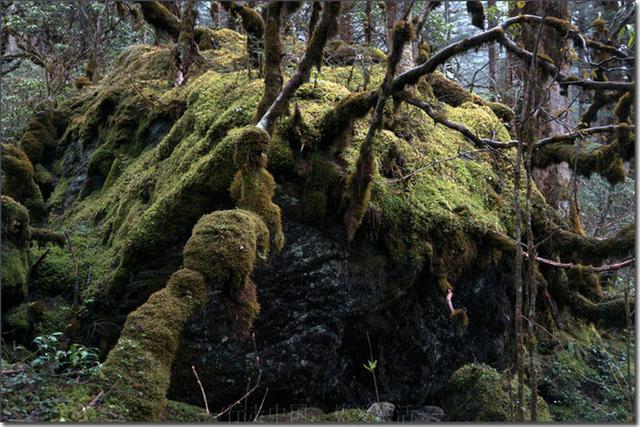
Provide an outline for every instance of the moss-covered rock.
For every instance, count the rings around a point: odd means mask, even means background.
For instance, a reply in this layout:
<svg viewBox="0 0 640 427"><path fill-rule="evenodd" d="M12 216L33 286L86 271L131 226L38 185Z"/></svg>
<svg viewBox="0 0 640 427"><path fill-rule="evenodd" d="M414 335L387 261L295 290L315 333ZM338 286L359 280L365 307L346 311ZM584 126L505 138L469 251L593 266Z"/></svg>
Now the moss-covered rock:
<svg viewBox="0 0 640 427"><path fill-rule="evenodd" d="M237 210L219 211L202 217L193 229L193 235L184 248L185 267L202 273L206 279L223 287L224 302L231 335L235 337L246 337L259 311L254 285L250 278L255 265L268 259L270 248L269 230L259 216L251 212L238 209Z"/></svg>
<svg viewBox="0 0 640 427"><path fill-rule="evenodd" d="M122 416L129 421L159 421L164 410L165 395L170 379L171 365L179 344L184 323L197 307L201 307L206 302L206 287L204 279L201 274L184 268L173 275L165 288L153 294L146 303L129 315L120 339L108 356L102 368L105 386L109 386L113 390L103 405L116 405L123 408L125 412Z"/></svg>
<svg viewBox="0 0 640 427"><path fill-rule="evenodd" d="M515 379L510 382L506 374L500 374L494 369L487 365L474 363L465 365L457 370L449 380L444 403L444 409L451 421L498 422L506 422L515 420L515 407L514 407L516 384ZM538 396L538 421L547 422L551 421L547 404L542 398ZM529 412L531 397L529 389L525 385L525 419L529 420Z"/></svg>
<svg viewBox="0 0 640 427"><path fill-rule="evenodd" d="M7 195L25 206L28 210L31 218L35 220L41 219L44 213L44 203L42 194L38 186L34 180L34 168L26 153L15 145L7 143L2 143L2 171L3 175L2 184L2 194Z"/></svg>
<svg viewBox="0 0 640 427"><path fill-rule="evenodd" d="M3 309L16 305L26 297L30 266L29 251L29 215L26 208L7 195L1 195L2 225L1 271L2 283L2 305Z"/></svg>
<svg viewBox="0 0 640 427"><path fill-rule="evenodd" d="M53 333L67 330L71 319L72 313L71 307L64 297L58 296L54 298L45 298L20 304L9 311L6 318L7 333L16 341L28 345L30 344L30 337L49 335Z"/></svg>
<svg viewBox="0 0 640 427"><path fill-rule="evenodd" d="M215 421L214 417L207 414L203 408L181 402L171 400L167 400L160 421L167 423L211 423Z"/></svg>

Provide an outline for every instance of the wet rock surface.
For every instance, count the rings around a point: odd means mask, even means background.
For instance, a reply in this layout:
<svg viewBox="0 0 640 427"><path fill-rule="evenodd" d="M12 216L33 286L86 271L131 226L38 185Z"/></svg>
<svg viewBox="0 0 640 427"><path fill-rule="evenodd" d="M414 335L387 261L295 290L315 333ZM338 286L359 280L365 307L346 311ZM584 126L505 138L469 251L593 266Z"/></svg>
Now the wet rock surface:
<svg viewBox="0 0 640 427"><path fill-rule="evenodd" d="M264 409L300 405L317 406L328 412L344 407L367 406L376 400L372 376L362 365L373 357L378 366L376 370L380 399L415 409L437 402L452 372L464 364L476 360L501 368L507 361L506 349L511 306L506 288L511 272L498 270L486 271L482 276L467 277L456 284L454 304L467 307L470 319L469 329L462 333L449 320L445 302L436 284L419 276L414 285L402 292L391 293L397 273L385 269L385 263L369 262L362 253L324 236L316 229L294 221L284 215L285 246L270 264L254 271L262 311L255 324L255 341L235 342L227 338L219 291L211 291L208 307L189 321L173 367L172 383L168 397L201 405L201 395L194 381L191 365L195 365L203 382L211 407L222 409L242 396L259 381L260 388L248 398L251 406L258 407L263 397L265 388L269 388L264 405ZM445 417L428 411L414 414L422 419ZM371 357L367 336L371 343Z"/></svg>

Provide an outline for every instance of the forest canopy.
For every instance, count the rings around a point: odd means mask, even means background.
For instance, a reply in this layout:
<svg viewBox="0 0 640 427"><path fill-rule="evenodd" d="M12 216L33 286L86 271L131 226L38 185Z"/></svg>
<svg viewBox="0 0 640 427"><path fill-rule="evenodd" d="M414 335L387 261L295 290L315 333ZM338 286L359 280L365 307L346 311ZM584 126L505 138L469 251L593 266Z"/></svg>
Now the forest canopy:
<svg viewBox="0 0 640 427"><path fill-rule="evenodd" d="M631 1L244 1L138 0L0 1L0 114L2 213L2 351L3 421L334 422L532 421L631 422L635 414L635 3Z"/></svg>

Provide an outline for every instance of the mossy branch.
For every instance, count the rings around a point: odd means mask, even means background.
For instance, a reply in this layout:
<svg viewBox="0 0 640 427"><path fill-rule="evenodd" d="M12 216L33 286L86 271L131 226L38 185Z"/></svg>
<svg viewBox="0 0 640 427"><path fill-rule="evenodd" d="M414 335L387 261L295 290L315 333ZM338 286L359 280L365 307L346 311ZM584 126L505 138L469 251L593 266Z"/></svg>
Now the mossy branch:
<svg viewBox="0 0 640 427"><path fill-rule="evenodd" d="M322 53L327 41L336 33L338 25L337 19L340 9L340 2L333 1L325 3L323 10L321 19L308 44L306 50L296 71L287 83L266 112L258 122L257 127L269 132L272 128L273 124L280 113L298 88L305 82L309 80L312 67L321 62Z"/></svg>
<svg viewBox="0 0 640 427"><path fill-rule="evenodd" d="M174 42L177 41L180 33L180 19L162 4L158 1L152 0L153 1L139 0L137 2L140 6L144 20L152 26L156 33L160 38L167 36L173 40Z"/></svg>
<svg viewBox="0 0 640 427"><path fill-rule="evenodd" d="M531 62L532 54L519 46L505 36L505 31L508 27L528 21L535 22L541 22L543 18L532 15L521 15L507 19L495 27L447 46L436 53L423 63L397 76L393 83L393 93L401 90L407 85L415 84L421 77L434 71L452 57L460 54L489 42L498 41L508 50L527 62ZM536 62L542 69L555 78L562 85L575 85L587 89L626 91L632 90L635 85L631 82L601 82L589 80L582 80L570 77L560 73L555 65L547 61L542 60ZM544 19L546 23L556 22L549 18ZM617 54L625 55L616 49Z"/></svg>
<svg viewBox="0 0 640 427"><path fill-rule="evenodd" d="M257 122L266 112L269 107L274 101L282 89L283 81L281 66L281 61L284 54L284 50L280 36L282 13L284 3L280 1L273 1L268 5L264 39L265 49L264 80L264 92L254 117L254 122Z"/></svg>
<svg viewBox="0 0 640 427"><path fill-rule="evenodd" d="M565 162L571 165L576 164L576 170L578 174L589 177L596 172L611 183L623 182L626 177L626 173L623 162L630 159L634 156L633 143L628 136L631 131L631 126L622 123L614 128L619 137L610 144L601 146L589 152L578 150L571 145L561 144L544 145L534 153L532 161L536 167L544 168L554 164Z"/></svg>
<svg viewBox="0 0 640 427"><path fill-rule="evenodd" d="M552 63L542 57L538 56L537 64L551 77L555 79L560 86L574 85L586 89L621 91L627 92L633 90L635 86L635 82L611 81L596 81L588 79L580 79L573 76L568 76L564 74ZM525 49L519 46L503 34L496 40L509 51L527 63L531 62L533 58L533 54Z"/></svg>
<svg viewBox="0 0 640 427"><path fill-rule="evenodd" d="M564 134L554 135L539 140L534 144L538 148L551 144L558 143L570 143L587 135L592 135L608 133L613 133L619 130L624 129L635 133L635 126L631 126L624 124L620 125L609 125L586 128L576 130L576 131Z"/></svg>
<svg viewBox="0 0 640 427"><path fill-rule="evenodd" d="M247 43L246 41L247 52L252 67L260 67L261 59L263 44L263 36L265 32L265 24L260 14L248 5L239 5L232 1L222 1L221 4L231 14L237 15L241 18L242 24L247 36Z"/></svg>
<svg viewBox="0 0 640 427"><path fill-rule="evenodd" d="M487 147L498 148L509 148L517 146L517 141L502 142L490 139L479 137L469 129L462 125L451 121L442 115L435 112L429 103L419 100L405 92L394 94L395 97L421 109L436 122L441 124L460 133L473 144L479 148Z"/></svg>
<svg viewBox="0 0 640 427"><path fill-rule="evenodd" d="M413 29L410 23L404 20L397 22L394 28L392 42L392 47L387 64L387 68L384 79L379 89L376 104L365 140L361 146L354 173L348 178L347 187L343 197L343 206L346 207L343 218L348 241L352 240L368 207L370 199L372 177L375 171L373 148L373 140L377 131L381 126L385 104L390 94L392 81L402 54L403 47L413 39Z"/></svg>

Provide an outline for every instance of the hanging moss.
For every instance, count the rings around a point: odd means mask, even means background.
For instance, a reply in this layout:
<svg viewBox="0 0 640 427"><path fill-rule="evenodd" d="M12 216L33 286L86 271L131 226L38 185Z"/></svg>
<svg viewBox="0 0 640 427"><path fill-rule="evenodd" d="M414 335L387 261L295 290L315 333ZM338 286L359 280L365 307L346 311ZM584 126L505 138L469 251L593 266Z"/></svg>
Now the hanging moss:
<svg viewBox="0 0 640 427"><path fill-rule="evenodd" d="M274 2L270 2L267 9L267 19L264 38L265 50L264 79L264 91L260 103L257 107L253 122L258 122L271 105L281 91L283 83L283 79L281 67L281 62L284 55L284 50L280 36L280 32L282 16L282 8L284 4L290 4L292 3Z"/></svg>
<svg viewBox="0 0 640 427"><path fill-rule="evenodd" d="M492 102L488 101L483 104L486 105L493 111L496 116L502 120L506 124L512 123L515 118L515 113L511 108L504 104L497 102Z"/></svg>
<svg viewBox="0 0 640 427"><path fill-rule="evenodd" d="M322 11L322 1L313 1L311 9L311 14L309 22L308 37L310 40L312 37L314 32L320 16L320 12Z"/></svg>
<svg viewBox="0 0 640 427"><path fill-rule="evenodd" d="M614 113L617 117L620 123L630 122L631 110L634 104L634 100L632 92L626 92L619 100L614 109Z"/></svg>
<svg viewBox="0 0 640 427"><path fill-rule="evenodd" d="M263 37L265 30L265 23L261 16L254 9L247 5L239 5L232 1L224 1L220 3L230 13L240 16L243 27L247 35L246 48L248 57L250 58L250 63L252 67L259 67L263 61L261 61L263 46Z"/></svg>
<svg viewBox="0 0 640 427"><path fill-rule="evenodd" d="M54 107L49 103L40 103L36 108L37 113L30 119L18 143L19 147L23 149L30 161L35 165L43 162L45 158L50 157L54 154L57 142L57 129L65 126L65 120L62 113L53 111Z"/></svg>
<svg viewBox="0 0 640 427"><path fill-rule="evenodd" d="M466 4L467 11L471 17L471 23L476 27L484 31L484 22L485 18L484 9L483 5L481 1L467 1Z"/></svg>
<svg viewBox="0 0 640 427"><path fill-rule="evenodd" d="M160 2L153 0L151 1L138 1L145 21L150 24L156 33L157 37L161 39L169 39L176 41L178 38L180 31L180 20Z"/></svg>
<svg viewBox="0 0 640 427"><path fill-rule="evenodd" d="M353 123L358 119L362 118L374 107L377 97L377 93L374 91L354 94L350 95L342 100L331 110L323 117L321 136L321 142L327 146L335 146L342 150L347 144L353 127Z"/></svg>
<svg viewBox="0 0 640 427"><path fill-rule="evenodd" d="M618 153L619 145L617 141L608 145L604 145L597 148L590 152L579 151L576 158L576 150L574 146L563 144L554 144L545 146L535 152L533 159L534 166L540 168L545 168L551 165L566 162L571 165L577 163L577 170L578 174L589 177L594 173L597 173L608 180L612 184L624 181L626 177L623 160Z"/></svg>
<svg viewBox="0 0 640 427"><path fill-rule="evenodd" d="M276 185L272 175L265 169L266 163L266 154L269 143L269 136L264 130L250 126L240 130L236 137L234 157L234 161L239 170L236 174L230 189L233 198L238 208L254 212L260 216L268 226L271 236L271 246L275 252L279 251L284 243L279 207L271 201L274 194Z"/></svg>
<svg viewBox="0 0 640 427"><path fill-rule="evenodd" d="M619 99L619 93L609 93L602 91L594 91L594 96L592 102L589 107L585 112L580 119L582 126L587 127L596 120L597 116L599 110L606 105L614 102Z"/></svg>

